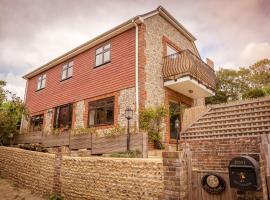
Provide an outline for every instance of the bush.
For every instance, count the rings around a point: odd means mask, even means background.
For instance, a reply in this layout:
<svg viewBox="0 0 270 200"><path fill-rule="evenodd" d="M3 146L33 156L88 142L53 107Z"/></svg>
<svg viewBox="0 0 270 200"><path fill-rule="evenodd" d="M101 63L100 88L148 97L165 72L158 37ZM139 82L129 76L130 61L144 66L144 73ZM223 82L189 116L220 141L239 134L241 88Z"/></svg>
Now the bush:
<svg viewBox="0 0 270 200"><path fill-rule="evenodd" d="M58 196L59 195L54 195L50 197L49 200L64 200L64 197Z"/></svg>
<svg viewBox="0 0 270 200"><path fill-rule="evenodd" d="M151 107L144 110L140 112L140 118L139 120L140 128L148 132L149 140L154 142L155 148L159 149L163 149L163 145L161 141L162 137L161 134L163 130L162 123L162 122L167 115L168 111L162 106L158 106L160 107L153 108Z"/></svg>

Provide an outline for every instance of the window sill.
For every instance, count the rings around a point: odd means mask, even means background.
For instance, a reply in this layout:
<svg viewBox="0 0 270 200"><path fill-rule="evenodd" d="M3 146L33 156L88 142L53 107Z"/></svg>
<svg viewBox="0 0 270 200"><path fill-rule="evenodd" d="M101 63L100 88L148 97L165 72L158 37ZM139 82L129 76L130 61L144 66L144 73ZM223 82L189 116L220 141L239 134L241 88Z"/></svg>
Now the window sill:
<svg viewBox="0 0 270 200"><path fill-rule="evenodd" d="M36 92L42 91L42 90L46 88L44 86L43 88L37 89Z"/></svg>
<svg viewBox="0 0 270 200"><path fill-rule="evenodd" d="M60 82L64 82L63 81L73 78L72 77L71 75L70 77L63 79L60 80Z"/></svg>
<svg viewBox="0 0 270 200"><path fill-rule="evenodd" d="M112 124L104 124L92 125L88 127L90 128L95 128L100 129L113 128L114 127L114 123L110 123Z"/></svg>
<svg viewBox="0 0 270 200"><path fill-rule="evenodd" d="M107 64L111 62L112 61L107 61L109 62L106 62L102 64L95 66L94 65L94 69L98 68Z"/></svg>

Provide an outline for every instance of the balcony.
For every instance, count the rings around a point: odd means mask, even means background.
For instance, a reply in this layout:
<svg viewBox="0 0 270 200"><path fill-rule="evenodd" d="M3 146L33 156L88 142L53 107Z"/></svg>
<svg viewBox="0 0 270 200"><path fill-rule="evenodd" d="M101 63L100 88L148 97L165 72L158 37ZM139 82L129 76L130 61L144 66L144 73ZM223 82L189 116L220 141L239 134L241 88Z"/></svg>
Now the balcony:
<svg viewBox="0 0 270 200"><path fill-rule="evenodd" d="M163 58L163 70L162 70L164 81L164 86L165 86L175 91L183 94L193 99L203 98L214 95L215 88L216 82L216 77L214 69L205 63L198 57L189 50L184 50L177 53L167 56Z"/></svg>

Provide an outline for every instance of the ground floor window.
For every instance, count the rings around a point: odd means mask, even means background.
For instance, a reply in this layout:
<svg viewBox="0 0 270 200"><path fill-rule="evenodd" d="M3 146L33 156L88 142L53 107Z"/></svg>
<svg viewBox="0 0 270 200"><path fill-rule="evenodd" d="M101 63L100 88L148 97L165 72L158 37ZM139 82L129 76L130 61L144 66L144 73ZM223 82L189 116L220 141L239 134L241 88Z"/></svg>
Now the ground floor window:
<svg viewBox="0 0 270 200"><path fill-rule="evenodd" d="M31 117L30 126L30 131L41 131L43 127L43 121L44 115L42 114L40 115L36 115Z"/></svg>
<svg viewBox="0 0 270 200"><path fill-rule="evenodd" d="M54 128L62 128L66 129L71 128L72 122L72 114L73 108L72 104L67 104L65 105L59 106L55 108L54 126Z"/></svg>
<svg viewBox="0 0 270 200"><path fill-rule="evenodd" d="M110 98L103 99L95 101L89 102L89 109L88 113L89 113L88 119L88 123L89 127L93 126L106 125L110 125L114 123L114 97L110 97Z"/></svg>
<svg viewBox="0 0 270 200"><path fill-rule="evenodd" d="M189 105L178 102L170 101L169 104L169 108L170 116L169 114L170 120L170 139L177 139L177 130L175 128L175 120L178 119L180 120L180 129L181 127L182 119L182 115L185 108L190 107ZM181 129L180 130L181 132Z"/></svg>

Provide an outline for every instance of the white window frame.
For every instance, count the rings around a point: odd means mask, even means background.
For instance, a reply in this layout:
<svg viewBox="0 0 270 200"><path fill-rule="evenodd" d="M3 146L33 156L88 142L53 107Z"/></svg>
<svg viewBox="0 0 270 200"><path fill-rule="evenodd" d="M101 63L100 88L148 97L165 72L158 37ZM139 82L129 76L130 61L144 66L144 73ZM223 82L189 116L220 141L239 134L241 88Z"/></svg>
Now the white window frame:
<svg viewBox="0 0 270 200"><path fill-rule="evenodd" d="M95 54L95 67L99 67L100 66L110 62L111 60L111 44L109 43L106 44L96 49ZM105 60L105 54L108 53L109 53L109 59L105 61L104 58ZM100 56L101 56L101 63L97 63L97 57Z"/></svg>
<svg viewBox="0 0 270 200"><path fill-rule="evenodd" d="M73 74L73 67L74 63L75 62L71 61L69 62L64 65L63 65L61 73L61 81L71 78Z"/></svg>
<svg viewBox="0 0 270 200"><path fill-rule="evenodd" d="M46 80L46 74L43 74L39 76L37 82L37 90L40 90L45 88Z"/></svg>

